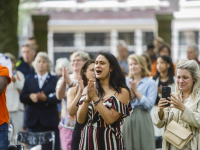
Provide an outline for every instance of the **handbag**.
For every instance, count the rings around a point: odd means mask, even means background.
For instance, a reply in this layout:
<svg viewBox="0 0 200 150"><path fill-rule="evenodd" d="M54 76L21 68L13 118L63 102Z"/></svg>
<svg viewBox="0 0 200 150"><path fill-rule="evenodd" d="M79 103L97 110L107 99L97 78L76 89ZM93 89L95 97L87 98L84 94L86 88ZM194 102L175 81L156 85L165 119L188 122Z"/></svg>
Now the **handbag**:
<svg viewBox="0 0 200 150"><path fill-rule="evenodd" d="M182 126L173 120L167 125L167 126L165 131L162 137L167 141L176 147L181 150L184 149L189 142L193 137L193 133Z"/></svg>

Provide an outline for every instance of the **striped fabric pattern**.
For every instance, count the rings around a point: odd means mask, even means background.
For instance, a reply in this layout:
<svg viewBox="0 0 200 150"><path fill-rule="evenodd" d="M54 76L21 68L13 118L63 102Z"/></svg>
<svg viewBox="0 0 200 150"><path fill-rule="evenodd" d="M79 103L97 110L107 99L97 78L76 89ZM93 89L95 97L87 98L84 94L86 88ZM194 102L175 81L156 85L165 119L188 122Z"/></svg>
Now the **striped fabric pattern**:
<svg viewBox="0 0 200 150"><path fill-rule="evenodd" d="M132 108L130 102L126 105L118 100L115 96L116 95L114 95L110 97L110 98L103 102L104 106L110 109L112 108L119 112L122 115L117 121L110 125L107 125L106 123L98 112L99 111L94 112L94 109L92 103L89 104L88 109L88 119L86 124L82 131L81 136L81 140L79 145L79 149L82 150L124 150L124 143L122 138L122 134L120 130L120 126L123 121L123 117L124 118L130 115L132 111ZM84 95L80 100L78 104L79 105L83 104Z"/></svg>

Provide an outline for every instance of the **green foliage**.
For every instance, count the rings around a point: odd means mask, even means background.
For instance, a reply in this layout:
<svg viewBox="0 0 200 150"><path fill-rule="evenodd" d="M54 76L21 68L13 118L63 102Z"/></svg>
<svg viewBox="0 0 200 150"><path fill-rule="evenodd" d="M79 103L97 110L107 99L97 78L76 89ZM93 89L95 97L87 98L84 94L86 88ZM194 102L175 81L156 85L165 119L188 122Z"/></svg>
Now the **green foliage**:
<svg viewBox="0 0 200 150"><path fill-rule="evenodd" d="M2 53L9 52L15 55L16 56L18 56L18 42L17 33L18 15L18 10L19 0L0 0L0 52Z"/></svg>

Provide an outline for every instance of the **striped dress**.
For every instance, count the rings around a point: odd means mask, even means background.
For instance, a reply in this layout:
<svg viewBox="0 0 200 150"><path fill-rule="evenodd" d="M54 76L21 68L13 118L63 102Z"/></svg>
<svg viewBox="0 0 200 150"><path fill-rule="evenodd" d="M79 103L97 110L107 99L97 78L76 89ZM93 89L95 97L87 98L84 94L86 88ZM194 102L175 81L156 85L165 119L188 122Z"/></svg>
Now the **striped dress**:
<svg viewBox="0 0 200 150"><path fill-rule="evenodd" d="M117 121L110 125L107 125L106 123L101 116L98 111L94 112L94 109L92 103L89 104L88 109L88 115L87 122L81 133L81 138L79 146L79 150L124 150L124 143L122 138L122 134L120 130L120 124L122 124L124 118L128 116L129 116L132 111L132 109L130 104L129 102L127 106L121 102L113 95L102 104L109 109L112 108L119 112L122 115ZM83 96L78 103L79 105L83 103L84 96Z"/></svg>

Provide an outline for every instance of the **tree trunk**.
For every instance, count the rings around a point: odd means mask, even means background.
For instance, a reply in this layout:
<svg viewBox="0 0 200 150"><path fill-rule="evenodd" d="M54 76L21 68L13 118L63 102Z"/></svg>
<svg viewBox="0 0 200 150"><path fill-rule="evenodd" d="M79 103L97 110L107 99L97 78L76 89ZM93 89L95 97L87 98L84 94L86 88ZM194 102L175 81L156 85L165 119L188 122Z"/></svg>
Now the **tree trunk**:
<svg viewBox="0 0 200 150"><path fill-rule="evenodd" d="M18 16L18 12L19 0L0 0L0 53L10 52L11 53L18 57L18 41L17 34Z"/></svg>

